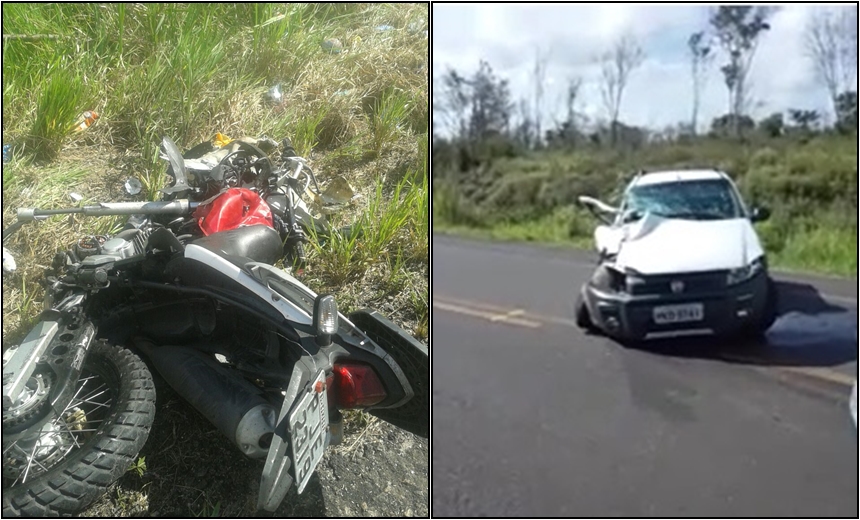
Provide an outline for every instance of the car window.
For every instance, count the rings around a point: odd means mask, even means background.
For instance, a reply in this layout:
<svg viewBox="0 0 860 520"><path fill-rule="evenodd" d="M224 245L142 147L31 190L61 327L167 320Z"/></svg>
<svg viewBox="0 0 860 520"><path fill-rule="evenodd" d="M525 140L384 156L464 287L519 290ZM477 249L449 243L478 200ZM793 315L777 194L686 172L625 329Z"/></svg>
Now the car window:
<svg viewBox="0 0 860 520"><path fill-rule="evenodd" d="M744 216L733 187L724 179L709 179L707 180L670 182L635 186L630 188L625 199L623 221L628 222L636 220L648 212L665 217L699 220L716 220L738 218Z"/></svg>

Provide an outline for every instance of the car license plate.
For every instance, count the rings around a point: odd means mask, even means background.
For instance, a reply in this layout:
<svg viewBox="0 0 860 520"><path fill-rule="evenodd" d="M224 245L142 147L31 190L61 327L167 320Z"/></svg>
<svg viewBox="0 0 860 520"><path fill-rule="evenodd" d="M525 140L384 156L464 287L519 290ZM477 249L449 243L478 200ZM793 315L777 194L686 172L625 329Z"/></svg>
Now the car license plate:
<svg viewBox="0 0 860 520"><path fill-rule="evenodd" d="M701 321L704 316L703 303L691 303L689 304L672 305L653 307L653 318L655 323L660 324L678 323L696 321Z"/></svg>
<svg viewBox="0 0 860 520"><path fill-rule="evenodd" d="M325 388L325 374L321 371L310 386L310 390L306 392L289 416L289 426L292 449L294 473L298 493L302 492L320 461L327 446L327 429L328 423L327 396Z"/></svg>

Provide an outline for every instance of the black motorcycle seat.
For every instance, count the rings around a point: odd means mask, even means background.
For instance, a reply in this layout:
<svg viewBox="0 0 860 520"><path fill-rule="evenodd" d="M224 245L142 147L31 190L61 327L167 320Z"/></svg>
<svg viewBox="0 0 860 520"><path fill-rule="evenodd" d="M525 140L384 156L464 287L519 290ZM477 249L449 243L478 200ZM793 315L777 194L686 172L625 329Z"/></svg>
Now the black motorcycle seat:
<svg viewBox="0 0 860 520"><path fill-rule="evenodd" d="M283 246L278 232L269 226L261 225L252 225L215 233L211 235L193 241L192 244L200 246L222 256L242 268L244 264L237 264L243 259L247 259L268 264L274 264L283 255Z"/></svg>

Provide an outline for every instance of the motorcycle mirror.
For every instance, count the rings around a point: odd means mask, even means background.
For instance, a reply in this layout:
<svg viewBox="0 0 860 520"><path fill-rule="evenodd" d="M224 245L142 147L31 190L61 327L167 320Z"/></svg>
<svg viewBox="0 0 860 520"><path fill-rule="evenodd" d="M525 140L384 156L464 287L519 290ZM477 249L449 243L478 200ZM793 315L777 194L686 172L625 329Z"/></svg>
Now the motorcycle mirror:
<svg viewBox="0 0 860 520"><path fill-rule="evenodd" d="M592 197L586 196L579 196L577 199L580 204L584 206L608 213L614 214L618 212L618 208L609 205L599 200Z"/></svg>
<svg viewBox="0 0 860 520"><path fill-rule="evenodd" d="M607 214L611 215L615 215L618 213L619 209L592 197L586 196L579 196L577 199L578 203L588 209L593 216L605 224L611 224L611 219L607 217Z"/></svg>
<svg viewBox="0 0 860 520"><path fill-rule="evenodd" d="M188 190L189 186L187 180L187 170L181 152L175 143L168 137L164 135L162 143L162 148L171 166L170 172L174 178L174 186L160 190L165 194L171 194Z"/></svg>

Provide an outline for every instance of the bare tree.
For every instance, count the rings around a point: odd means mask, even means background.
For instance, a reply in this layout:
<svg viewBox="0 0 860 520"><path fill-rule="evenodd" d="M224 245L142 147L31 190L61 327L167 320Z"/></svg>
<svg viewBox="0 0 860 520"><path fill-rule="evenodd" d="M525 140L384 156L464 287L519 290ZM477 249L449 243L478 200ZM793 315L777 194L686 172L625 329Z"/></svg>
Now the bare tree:
<svg viewBox="0 0 860 520"><path fill-rule="evenodd" d="M471 105L471 87L468 80L455 70L449 68L439 80L434 79L434 97L433 106L434 116L438 117L449 132L459 138L466 138L468 131L468 112Z"/></svg>
<svg viewBox="0 0 860 520"><path fill-rule="evenodd" d="M765 20L774 12L774 7L762 6L736 5L718 7L713 11L709 21L723 49L728 55L728 62L721 67L729 95L729 112L736 137L740 137L741 125L741 117L744 113L744 108L751 100L748 90L748 76L761 33L771 28Z"/></svg>
<svg viewBox="0 0 860 520"><path fill-rule="evenodd" d="M533 71L534 93L534 107L533 120L535 127L535 138L534 143L536 147L539 147L542 141L542 117L544 90L548 57L541 55L540 49L536 49L535 62Z"/></svg>
<svg viewBox="0 0 860 520"><path fill-rule="evenodd" d="M567 119L566 121L571 125L571 129L575 127L575 103L582 85L582 77L571 77L568 81L568 85L566 95Z"/></svg>
<svg viewBox="0 0 860 520"><path fill-rule="evenodd" d="M601 95L604 106L610 119L612 144L616 144L618 120L623 94L628 82L631 72L642 64L645 58L645 53L630 33L625 33L614 44L613 49L600 57L601 67Z"/></svg>
<svg viewBox="0 0 860 520"><path fill-rule="evenodd" d="M434 91L434 111L457 138L480 141L492 135L505 134L509 129L512 106L508 80L497 77L488 62L481 60L478 68L469 78L452 69L447 70L439 82L438 93Z"/></svg>
<svg viewBox="0 0 860 520"><path fill-rule="evenodd" d="M693 135L696 134L701 92L704 87L707 76L708 67L713 60L714 55L711 51L710 43L704 40L705 32L699 31L691 35L688 41L688 47L690 51L691 59L691 66L693 90L693 103L691 125Z"/></svg>
<svg viewBox="0 0 860 520"><path fill-rule="evenodd" d="M809 20L806 27L804 43L808 55L813 62L820 82L827 88L833 107L835 118L839 118L838 98L841 93L856 89L855 83L857 78L857 8L855 7L818 10Z"/></svg>
<svg viewBox="0 0 860 520"><path fill-rule="evenodd" d="M534 124L531 118L527 100L522 97L516 106L517 110L517 121L514 130L514 139L525 148L529 149L533 146Z"/></svg>

